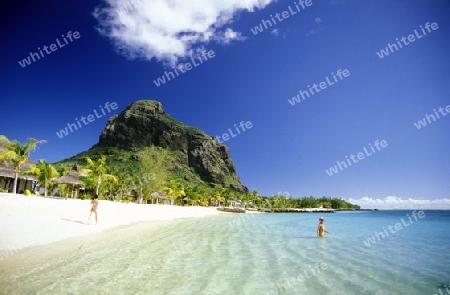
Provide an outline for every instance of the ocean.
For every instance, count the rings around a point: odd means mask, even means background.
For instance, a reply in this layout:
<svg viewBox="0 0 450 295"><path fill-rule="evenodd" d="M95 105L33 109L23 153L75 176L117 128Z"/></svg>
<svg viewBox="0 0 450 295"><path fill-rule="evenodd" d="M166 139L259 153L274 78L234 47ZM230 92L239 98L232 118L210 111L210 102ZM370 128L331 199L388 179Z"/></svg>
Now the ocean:
<svg viewBox="0 0 450 295"><path fill-rule="evenodd" d="M75 238L45 246L33 247L7 259L14 260L15 267L0 271L1 294L202 294L209 295L228 294L232 295L321 294L371 294L376 295L399 294L450 294L450 264L450 211L424 211L402 210L390 211L386 210L327 213L225 214L208 217L149 223L140 223L81 238ZM325 217L325 228L333 234L317 239L316 232L319 216Z"/></svg>

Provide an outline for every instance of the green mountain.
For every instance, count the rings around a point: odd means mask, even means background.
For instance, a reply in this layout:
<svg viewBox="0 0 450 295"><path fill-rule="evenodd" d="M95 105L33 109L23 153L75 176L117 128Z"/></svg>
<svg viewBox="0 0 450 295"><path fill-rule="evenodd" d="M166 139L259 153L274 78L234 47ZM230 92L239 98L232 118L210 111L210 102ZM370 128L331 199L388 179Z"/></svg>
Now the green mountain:
<svg viewBox="0 0 450 295"><path fill-rule="evenodd" d="M133 177L143 172L142 167L148 167L146 172L164 176L165 180L178 179L182 182L194 185L203 185L214 186L219 185L237 192L248 192L247 188L240 181L227 147L223 144L216 141L213 136L208 135L197 128L185 125L166 114L161 103L151 100L140 100L130 104L119 114L111 117L99 138L99 142L90 149L70 158L57 162L56 166L85 165L85 158L97 159L102 155L107 155L107 163L113 173L119 173ZM143 166L143 160L148 162Z"/></svg>

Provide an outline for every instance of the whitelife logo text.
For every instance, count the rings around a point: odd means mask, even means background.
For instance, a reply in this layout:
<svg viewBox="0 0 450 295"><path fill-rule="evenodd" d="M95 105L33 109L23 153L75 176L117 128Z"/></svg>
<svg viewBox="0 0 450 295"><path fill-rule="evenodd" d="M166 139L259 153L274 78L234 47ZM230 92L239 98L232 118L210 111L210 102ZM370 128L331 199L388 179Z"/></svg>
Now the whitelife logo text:
<svg viewBox="0 0 450 295"><path fill-rule="evenodd" d="M168 82L172 79L174 79L180 75L181 74L177 71L179 70L182 74L192 69L192 65L193 63L194 67L196 67L211 59L215 57L215 54L213 50L209 50L208 52L204 51L203 51L201 55L197 55L198 63L196 63L196 58L191 56L191 60L192 64L189 62L188 62L184 64L179 64L171 70L174 70L172 71L165 71L163 75L155 80L153 80L154 84L158 87ZM167 77L167 82L166 80Z"/></svg>
<svg viewBox="0 0 450 295"><path fill-rule="evenodd" d="M86 116L88 117L81 116L80 120L77 119L79 118L75 118L77 124L73 123L67 123L67 127L64 127L66 128L60 130L60 132L56 132L56 135L61 139L65 136L69 136L69 129L71 133L72 132L76 131L79 127L80 129L84 126L87 126L88 124L93 122L97 119L102 117L106 115L106 113L102 106L100 105L101 114L99 114L94 108L93 113L96 115L90 114ZM113 102L112 103L108 102L106 102L104 106L104 107L108 112L109 114L112 110L116 110L118 107L117 103ZM79 122L81 121L84 125L83 125Z"/></svg>
<svg viewBox="0 0 450 295"><path fill-rule="evenodd" d="M422 38L427 35L427 30L429 34L430 33L431 33L430 27L432 30L436 30L439 28L437 23L435 22L431 23L427 22L424 29L421 25L420 27L423 34L422 36L417 30L414 30L414 34L411 34L406 37L402 36L400 40L396 37L397 44L393 43L394 44L388 43L386 48L381 50L377 52L376 53L380 59L384 58L384 57L389 55L389 54L399 50L399 49L403 48L402 43L406 46L416 41L416 37L418 39L417 40ZM402 42L399 41L401 40ZM388 51L390 50L391 52Z"/></svg>
<svg viewBox="0 0 450 295"><path fill-rule="evenodd" d="M72 31L69 31L66 36L62 35L64 41L63 45L57 37L56 42L58 46L56 44L52 44L49 46L43 46L42 50L39 46L38 49L40 55L37 53L30 52L29 56L21 61L18 62L21 67L23 68L27 66L27 65L31 65L31 58L33 62L34 62L42 57L43 59L45 56L43 52L44 50L47 55L48 55L55 51L59 48L61 48L69 44L66 38L66 37L72 42L77 39L81 37L80 33L76 30L72 35Z"/></svg>

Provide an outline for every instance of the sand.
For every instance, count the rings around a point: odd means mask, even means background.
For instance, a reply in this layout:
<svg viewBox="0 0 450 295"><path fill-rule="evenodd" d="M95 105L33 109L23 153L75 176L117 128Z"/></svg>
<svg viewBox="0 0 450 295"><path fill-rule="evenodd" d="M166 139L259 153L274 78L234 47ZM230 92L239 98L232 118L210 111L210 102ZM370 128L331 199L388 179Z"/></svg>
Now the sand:
<svg viewBox="0 0 450 295"><path fill-rule="evenodd" d="M146 205L142 204L125 203L100 200L98 208L99 216L98 224L96 226L94 215L92 215L90 225L87 224L90 211L90 200L78 200L70 199L66 200L57 198L18 195L0 193L0 255L2 260L25 248L32 246L46 245L69 238L79 237L134 223L141 222L171 220L182 218L200 217L221 214L214 208L192 206Z"/></svg>

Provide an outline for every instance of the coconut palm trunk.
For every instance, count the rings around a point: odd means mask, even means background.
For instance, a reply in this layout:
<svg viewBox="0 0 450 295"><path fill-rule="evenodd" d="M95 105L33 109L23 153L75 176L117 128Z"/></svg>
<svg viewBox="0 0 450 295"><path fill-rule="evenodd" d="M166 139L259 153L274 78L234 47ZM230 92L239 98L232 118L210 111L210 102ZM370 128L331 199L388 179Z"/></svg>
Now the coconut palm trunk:
<svg viewBox="0 0 450 295"><path fill-rule="evenodd" d="M108 174L107 173L108 168L106 164L106 156L102 155L101 156L97 161L94 161L88 157L86 157L87 165L87 167L83 169L88 173L92 180L97 183L95 190L97 195L99 195L99 191L102 181L112 181L116 183L117 183L117 179L114 175Z"/></svg>
<svg viewBox="0 0 450 295"><path fill-rule="evenodd" d="M48 194L48 185L47 181L44 181L44 196L47 196Z"/></svg>
<svg viewBox="0 0 450 295"><path fill-rule="evenodd" d="M16 166L14 170L14 177L13 188L12 193L16 194L17 192L17 186L20 169L20 166Z"/></svg>

